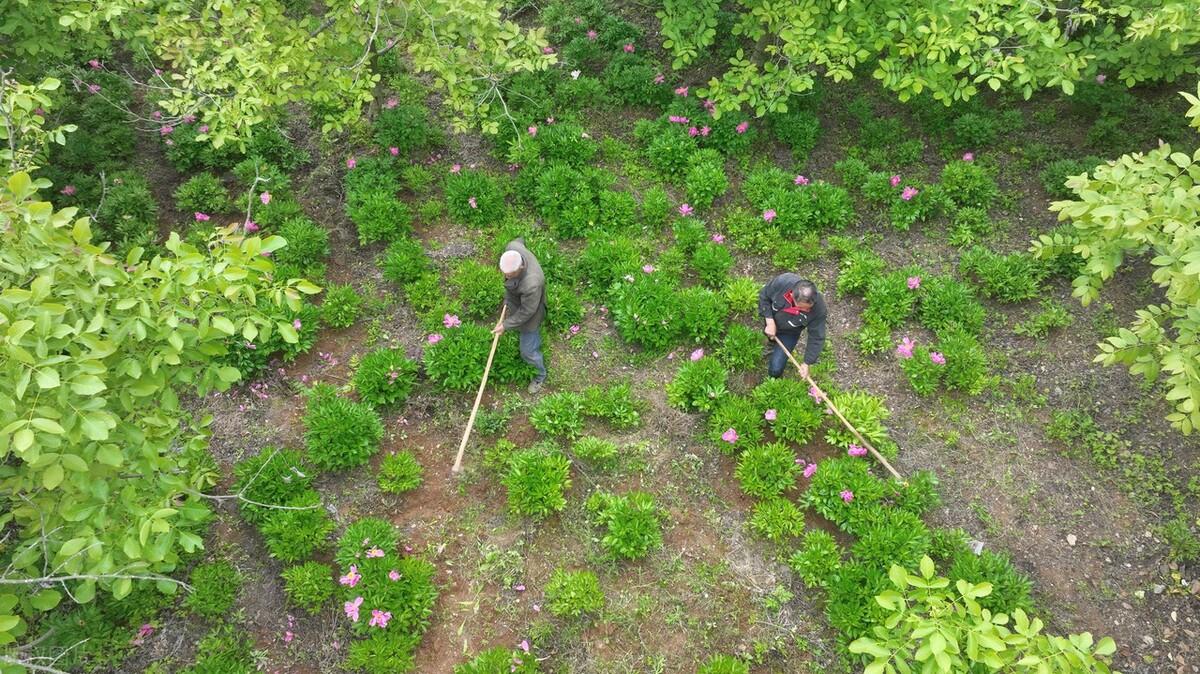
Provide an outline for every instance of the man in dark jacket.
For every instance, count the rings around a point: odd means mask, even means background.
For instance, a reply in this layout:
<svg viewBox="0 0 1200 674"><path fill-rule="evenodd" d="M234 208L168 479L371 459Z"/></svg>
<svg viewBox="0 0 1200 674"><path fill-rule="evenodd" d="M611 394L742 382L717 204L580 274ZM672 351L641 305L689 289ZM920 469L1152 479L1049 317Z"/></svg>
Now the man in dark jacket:
<svg viewBox="0 0 1200 674"><path fill-rule="evenodd" d="M525 246L523 239L518 238L509 243L500 258L499 267L504 276L506 313L504 320L497 323L492 332L499 334L507 330L519 330L520 353L523 360L536 368L537 373L529 387L529 392L537 394L541 389L547 374L541 347L540 327L545 317L546 307L545 277L538 261Z"/></svg>
<svg viewBox="0 0 1200 674"><path fill-rule="evenodd" d="M769 282L760 290L758 306L759 314L765 321L764 333L769 337L778 337L790 353L798 342L801 333L807 329L806 347L800 368L802 376L807 376L809 366L816 363L822 351L826 335L826 321L827 309L824 299L812 282L792 273L783 273ZM775 343L768 362L768 375L773 378L781 376L788 360L787 353Z"/></svg>

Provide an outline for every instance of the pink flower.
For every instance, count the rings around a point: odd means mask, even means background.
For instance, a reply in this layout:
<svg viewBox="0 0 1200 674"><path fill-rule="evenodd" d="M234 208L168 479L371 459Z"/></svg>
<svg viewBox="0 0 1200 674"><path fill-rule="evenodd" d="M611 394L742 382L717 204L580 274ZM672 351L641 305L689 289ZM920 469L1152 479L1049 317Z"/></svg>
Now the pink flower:
<svg viewBox="0 0 1200 674"><path fill-rule="evenodd" d="M899 174L895 174L890 177L889 181L890 185L894 188L898 186L901 182L901 178Z"/></svg>
<svg viewBox="0 0 1200 674"><path fill-rule="evenodd" d="M441 341L444 337L439 333L432 333L427 336L427 343L431 344L435 344Z"/></svg>
<svg viewBox="0 0 1200 674"><path fill-rule="evenodd" d="M700 360L704 355L704 348L696 348L690 355L690 360L694 362Z"/></svg>
<svg viewBox="0 0 1200 674"><path fill-rule="evenodd" d="M735 429L731 427L729 428L722 434L721 439L726 442L732 444L736 443L739 437Z"/></svg>
<svg viewBox="0 0 1200 674"><path fill-rule="evenodd" d="M705 99L703 102L703 106L705 110L711 113L715 111L715 102L711 99Z"/></svg>
<svg viewBox="0 0 1200 674"><path fill-rule="evenodd" d="M204 134L208 133L209 131L209 126L207 125L202 125L198 127L198 129L199 133Z"/></svg>
<svg viewBox="0 0 1200 674"><path fill-rule="evenodd" d="M854 496L853 492L849 490L844 490L840 492L840 496L844 502L848 504L853 500Z"/></svg>
<svg viewBox="0 0 1200 674"><path fill-rule="evenodd" d="M362 577L358 571L356 565L351 565L348 573L339 578L339 584L350 587L355 587Z"/></svg>
<svg viewBox="0 0 1200 674"><path fill-rule="evenodd" d="M821 392L814 385L810 385L809 394L814 400L816 402L821 402L822 398Z"/></svg>
<svg viewBox="0 0 1200 674"><path fill-rule="evenodd" d="M253 221L248 219L244 223L244 228L246 232L251 233L259 230L259 226Z"/></svg>
<svg viewBox="0 0 1200 674"><path fill-rule="evenodd" d="M351 157L346 160L346 167L349 169L354 169L356 166L356 159L353 157Z"/></svg>
<svg viewBox="0 0 1200 674"><path fill-rule="evenodd" d="M653 81L654 84L660 84L664 83L665 79L664 75L661 73L657 73Z"/></svg>
<svg viewBox="0 0 1200 674"><path fill-rule="evenodd" d="M365 555L366 558L381 558L385 556L385 552L381 549L377 547L373 547L366 552Z"/></svg>
<svg viewBox="0 0 1200 674"><path fill-rule="evenodd" d="M680 206L678 210L681 215L686 217L691 215L695 211L689 204L685 203Z"/></svg>
<svg viewBox="0 0 1200 674"><path fill-rule="evenodd" d="M767 222L771 222L776 218L777 214L774 209L765 209L762 214L762 218Z"/></svg>
<svg viewBox="0 0 1200 674"><path fill-rule="evenodd" d="M1095 81L1099 84L1104 84L1107 78L1105 74L1101 73L1096 75Z"/></svg>
<svg viewBox="0 0 1200 674"><path fill-rule="evenodd" d="M538 131L538 129L536 125L532 125L528 127L527 131L530 136L536 136Z"/></svg>
<svg viewBox="0 0 1200 674"><path fill-rule="evenodd" d="M377 609L373 609L369 625L373 627L386 628L386 627L392 616L391 612L383 611Z"/></svg>
<svg viewBox="0 0 1200 674"><path fill-rule="evenodd" d="M165 136L171 134L174 130L172 126L168 125L163 125L159 130L161 136Z"/></svg>
<svg viewBox="0 0 1200 674"><path fill-rule="evenodd" d="M674 93L679 96L686 97L688 96L688 86L682 86L675 89Z"/></svg>
<svg viewBox="0 0 1200 674"><path fill-rule="evenodd" d="M595 41L598 36L598 32L593 29L589 29L586 34L587 39L590 41Z"/></svg>
<svg viewBox="0 0 1200 674"><path fill-rule="evenodd" d="M388 579L394 582L399 580L401 576L398 571L394 570L390 570L388 574Z"/></svg>
<svg viewBox="0 0 1200 674"><path fill-rule="evenodd" d="M284 638L285 643L290 643L294 638L294 633L290 631L285 631Z"/></svg>
<svg viewBox="0 0 1200 674"><path fill-rule="evenodd" d="M183 119L184 123L190 124L195 122L197 118L194 114L189 114L184 115Z"/></svg>
<svg viewBox="0 0 1200 674"><path fill-rule="evenodd" d="M302 329L302 322L299 318L295 319L294 320L292 324L294 329L298 330Z"/></svg>
<svg viewBox="0 0 1200 674"><path fill-rule="evenodd" d="M476 199L474 196L470 196L472 197L469 197L468 202L469 206L473 209L477 209L478 207Z"/></svg>
<svg viewBox="0 0 1200 674"><path fill-rule="evenodd" d="M777 417L777 409L772 408L765 411L764 415L764 419L768 421L775 421Z"/></svg>
<svg viewBox="0 0 1200 674"><path fill-rule="evenodd" d="M698 135L699 134L699 130L694 126L693 126L688 129L688 132L689 136L694 137Z"/></svg>
<svg viewBox="0 0 1200 674"><path fill-rule="evenodd" d="M714 233L711 238L712 241L719 244L723 243L725 241L725 237L719 233Z"/></svg>
<svg viewBox="0 0 1200 674"><path fill-rule="evenodd" d="M387 109L395 108L398 104L398 99L394 97L389 97L383 106Z"/></svg>
<svg viewBox="0 0 1200 674"><path fill-rule="evenodd" d="M443 323L446 328L453 328L461 326L461 321L457 315L453 315L448 313L444 314Z"/></svg>
<svg viewBox="0 0 1200 674"><path fill-rule="evenodd" d="M528 654L530 651L530 645L528 640L522 640L518 646L522 651Z"/></svg>
<svg viewBox="0 0 1200 674"><path fill-rule="evenodd" d="M269 191L265 191L259 195L261 204L266 205L270 203L272 196Z"/></svg>
<svg viewBox="0 0 1200 674"><path fill-rule="evenodd" d="M101 87L96 84L90 84L86 87L90 94L97 94L101 91Z"/></svg>
<svg viewBox="0 0 1200 674"><path fill-rule="evenodd" d="M625 53L635 53L635 47L632 43L628 43L624 45L623 49Z"/></svg>
<svg viewBox="0 0 1200 674"><path fill-rule="evenodd" d="M161 119L162 114L160 110L156 110L151 113L152 120L153 119L157 120Z"/></svg>
<svg viewBox="0 0 1200 674"><path fill-rule="evenodd" d="M967 152L963 154L962 159L965 162L973 162L974 158L974 154L971 152Z"/></svg>
<svg viewBox="0 0 1200 674"><path fill-rule="evenodd" d="M204 213L200 212L194 212L194 219L199 222L208 221L210 218L210 216Z"/></svg>
<svg viewBox="0 0 1200 674"><path fill-rule="evenodd" d="M524 584L518 584L513 587L515 591L519 592L523 592L527 589L526 588Z"/></svg>
<svg viewBox="0 0 1200 674"><path fill-rule="evenodd" d="M60 189L60 193L67 196L73 196L76 192L76 188L73 184L69 184Z"/></svg>
<svg viewBox="0 0 1200 674"><path fill-rule="evenodd" d="M904 337L901 343L896 347L896 352L899 357L907 359L913 357L913 351L915 344L910 338Z"/></svg>
<svg viewBox="0 0 1200 674"><path fill-rule="evenodd" d="M669 122L674 123L687 124L690 120L686 117L675 115L669 115Z"/></svg>
<svg viewBox="0 0 1200 674"><path fill-rule="evenodd" d="M355 600L344 602L344 608L345 614L354 622L358 622L359 618L359 609L363 601L363 597L359 596L354 599Z"/></svg>
<svg viewBox="0 0 1200 674"><path fill-rule="evenodd" d="M930 352L930 358L932 362L938 365L946 365L946 359L942 353L934 351Z"/></svg>
<svg viewBox="0 0 1200 674"><path fill-rule="evenodd" d="M916 189L910 186L906 186L903 190L901 194L901 199L905 201L909 201L919 194L919 190Z"/></svg>
<svg viewBox="0 0 1200 674"><path fill-rule="evenodd" d="M642 267L642 271L647 274L653 273L656 269L653 265L647 264Z"/></svg>
<svg viewBox="0 0 1200 674"><path fill-rule="evenodd" d="M450 173L455 174L460 173L461 169L461 164L455 163L450 167Z"/></svg>
<svg viewBox="0 0 1200 674"><path fill-rule="evenodd" d="M742 134L746 133L749 127L749 121L743 121L734 128L738 134Z"/></svg>
<svg viewBox="0 0 1200 674"><path fill-rule="evenodd" d="M809 479L816 473L817 469L817 463L809 463L805 468L802 473L805 478Z"/></svg>
<svg viewBox="0 0 1200 674"><path fill-rule="evenodd" d="M802 175L797 175L794 179L794 184L798 186L808 185L810 182L808 178Z"/></svg>
<svg viewBox="0 0 1200 674"><path fill-rule="evenodd" d="M394 146L389 148L389 151L392 156L398 156L399 152L399 148Z"/></svg>
<svg viewBox="0 0 1200 674"><path fill-rule="evenodd" d="M547 55L555 53L555 49L551 46L547 46L542 49L543 54L547 54Z"/></svg>
<svg viewBox="0 0 1200 674"><path fill-rule="evenodd" d="M910 290L914 290L920 288L921 280L919 276L912 276L907 278L907 286Z"/></svg>
<svg viewBox="0 0 1200 674"><path fill-rule="evenodd" d="M852 443L851 443L848 448L847 452L849 456L854 457L858 457L865 456L868 450L865 448Z"/></svg>
<svg viewBox="0 0 1200 674"><path fill-rule="evenodd" d="M710 134L711 130L709 126L703 126L700 131L701 132L701 136L706 137Z"/></svg>
<svg viewBox="0 0 1200 674"><path fill-rule="evenodd" d="M569 330L570 334L574 335L579 333L581 329L579 325L575 324L577 325L574 325L570 326Z"/></svg>
<svg viewBox="0 0 1200 674"><path fill-rule="evenodd" d="M99 70L101 67L101 63L97 59L93 59L88 61L89 66L94 70Z"/></svg>

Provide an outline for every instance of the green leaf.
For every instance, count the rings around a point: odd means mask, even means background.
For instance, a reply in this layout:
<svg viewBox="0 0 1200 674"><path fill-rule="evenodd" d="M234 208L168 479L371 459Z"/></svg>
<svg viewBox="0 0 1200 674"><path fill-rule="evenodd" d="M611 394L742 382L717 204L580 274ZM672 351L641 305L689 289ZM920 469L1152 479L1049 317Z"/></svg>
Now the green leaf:
<svg viewBox="0 0 1200 674"><path fill-rule="evenodd" d="M1110 637L1103 637L1097 644L1094 651L1094 654L1100 656L1108 656L1114 654L1116 650L1116 642Z"/></svg>
<svg viewBox="0 0 1200 674"><path fill-rule="evenodd" d="M132 589L132 579L125 577L117 579L112 586L112 591L114 599L120 600L129 595Z"/></svg>
<svg viewBox="0 0 1200 674"><path fill-rule="evenodd" d="M13 615L0 615L0 632L11 632L21 621L20 617Z"/></svg>
<svg viewBox="0 0 1200 674"><path fill-rule="evenodd" d="M76 602L82 604L89 603L95 596L95 581L88 580L80 583L75 589L72 594Z"/></svg>
<svg viewBox="0 0 1200 674"><path fill-rule="evenodd" d="M79 456L72 454L63 454L61 457L62 464L69 470L76 472L86 473L89 469L88 464Z"/></svg>
<svg viewBox="0 0 1200 674"><path fill-rule="evenodd" d="M50 367L42 367L37 370L35 380L40 388L44 390L58 387L60 384L60 378L57 370Z"/></svg>
<svg viewBox="0 0 1200 674"><path fill-rule="evenodd" d="M275 324L285 342L289 344L296 344L299 340L298 333L291 323L279 321Z"/></svg>
<svg viewBox="0 0 1200 674"><path fill-rule="evenodd" d="M64 479L64 471L61 463L54 463L45 470L42 475L42 484L45 489L52 490L58 487Z"/></svg>
<svg viewBox="0 0 1200 674"><path fill-rule="evenodd" d="M22 453L28 450L33 445L34 439L34 434L32 430L28 428L24 428L16 433L13 438L13 449L18 453Z"/></svg>
<svg viewBox="0 0 1200 674"><path fill-rule="evenodd" d="M930 580L934 577L935 569L934 564L931 558L927 556L925 556L921 559L919 567L922 575L926 580Z"/></svg>
<svg viewBox="0 0 1200 674"><path fill-rule="evenodd" d="M124 461L124 457L121 451L115 445L104 445L97 450L96 457L97 461L105 465L113 467L120 467Z"/></svg>
<svg viewBox="0 0 1200 674"><path fill-rule="evenodd" d="M36 609L43 612L51 610L57 606L61 600L62 594L56 590L50 589L45 589L38 592L30 597L30 604Z"/></svg>
<svg viewBox="0 0 1200 674"><path fill-rule="evenodd" d="M851 643L848 647L851 653L869 655L880 658L886 658L890 656L890 651L869 637L861 637Z"/></svg>
<svg viewBox="0 0 1200 674"><path fill-rule="evenodd" d="M70 385L72 392L84 396L90 396L104 391L107 387L103 380L94 375L86 374L72 378Z"/></svg>
<svg viewBox="0 0 1200 674"><path fill-rule="evenodd" d="M214 316L212 319L212 323L213 327L227 335L233 335L236 329L232 321L222 316Z"/></svg>
<svg viewBox="0 0 1200 674"><path fill-rule="evenodd" d="M44 418L34 418L29 421L33 427L44 432L59 435L66 433L63 427L53 420Z"/></svg>

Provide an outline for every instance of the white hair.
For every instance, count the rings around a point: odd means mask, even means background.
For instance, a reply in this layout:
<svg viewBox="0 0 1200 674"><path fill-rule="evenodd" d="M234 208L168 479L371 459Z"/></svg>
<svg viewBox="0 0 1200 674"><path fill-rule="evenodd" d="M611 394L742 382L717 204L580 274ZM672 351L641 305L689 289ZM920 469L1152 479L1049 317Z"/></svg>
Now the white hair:
<svg viewBox="0 0 1200 674"><path fill-rule="evenodd" d="M520 253L514 250L510 250L504 252L501 256L499 262L499 267L502 272L506 274L517 272L523 265L523 260Z"/></svg>

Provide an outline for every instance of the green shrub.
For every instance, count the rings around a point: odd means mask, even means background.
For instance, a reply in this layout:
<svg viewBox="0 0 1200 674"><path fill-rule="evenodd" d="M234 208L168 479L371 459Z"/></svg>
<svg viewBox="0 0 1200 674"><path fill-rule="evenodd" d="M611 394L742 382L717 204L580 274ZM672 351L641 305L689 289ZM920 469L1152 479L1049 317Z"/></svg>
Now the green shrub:
<svg viewBox="0 0 1200 674"><path fill-rule="evenodd" d="M578 262L578 271L587 284L586 290L591 297L603 298L613 285L621 281L624 277L641 273L642 259L638 242L626 236L597 235L589 238Z"/></svg>
<svg viewBox="0 0 1200 674"><path fill-rule="evenodd" d="M605 533L599 542L609 556L619 559L637 559L662 546L661 523L662 517L651 495L643 492L635 491L620 495L597 491L588 498L587 507L596 525L605 528Z"/></svg>
<svg viewBox="0 0 1200 674"><path fill-rule="evenodd" d="M723 655L714 655L709 658L701 665L696 674L750 674L749 665L745 662L731 656Z"/></svg>
<svg viewBox="0 0 1200 674"><path fill-rule="evenodd" d="M965 207L954 210L950 227L950 243L957 247L968 247L974 245L994 231L995 226L985 209L976 207Z"/></svg>
<svg viewBox="0 0 1200 674"><path fill-rule="evenodd" d="M670 214L671 208L667 192L661 187L655 186L642 191L641 218L644 226L654 231L658 230L666 221Z"/></svg>
<svg viewBox="0 0 1200 674"><path fill-rule="evenodd" d="M891 443L887 430L882 424L890 416L890 412L884 404L882 398L859 391L851 391L830 394L834 404L867 441L886 454ZM835 446L844 449L857 440L840 424L835 424L826 433L826 441Z"/></svg>
<svg viewBox="0 0 1200 674"><path fill-rule="evenodd" d="M334 592L333 569L327 564L314 561L309 561L302 564L289 567L283 570L282 574L285 584L285 592L290 603L304 610L311 615L317 615L328 603Z"/></svg>
<svg viewBox="0 0 1200 674"><path fill-rule="evenodd" d="M570 440L578 437L583 430L583 415L584 399L580 394L571 392L561 392L543 397L529 414L529 420L532 426L540 432L548 435L565 437Z"/></svg>
<svg viewBox="0 0 1200 674"><path fill-rule="evenodd" d="M400 237L390 243L383 256L381 265L384 278L399 285L405 285L416 281L430 271L430 263L420 243L415 239L408 237Z"/></svg>
<svg viewBox="0 0 1200 674"><path fill-rule="evenodd" d="M848 295L857 294L865 294L873 281L881 276L888 265L883 259L869 249L859 249L843 257L839 266L840 271L837 281L838 291Z"/></svg>
<svg viewBox="0 0 1200 674"><path fill-rule="evenodd" d="M423 359L426 375L430 380L447 389L464 391L476 388L481 380L487 356L492 340L492 334L489 328L465 322L460 327L441 330L442 340L426 345ZM509 383L530 379L534 372L533 368L520 359L518 338L515 332L506 332L500 339L489 380L498 383Z"/></svg>
<svg viewBox="0 0 1200 674"><path fill-rule="evenodd" d="M197 212L209 215L227 213L233 208L226 188L218 178L208 173L200 173L190 178L179 186L174 194L177 209L189 215Z"/></svg>
<svg viewBox="0 0 1200 674"><path fill-rule="evenodd" d="M158 207L145 179L134 173L122 172L113 176L111 185L103 201L96 210L96 222L100 224L107 239L119 243L130 241L153 243L157 236L157 225Z"/></svg>
<svg viewBox="0 0 1200 674"><path fill-rule="evenodd" d="M322 319L329 327L344 328L351 326L357 319L363 303L363 297L349 284L332 284L326 287L323 301L321 305Z"/></svg>
<svg viewBox="0 0 1200 674"><path fill-rule="evenodd" d="M1088 174L1104 161L1095 157L1089 156L1081 159L1059 159L1049 163L1038 175L1039 180L1050 197L1058 199L1072 199L1076 196L1073 191L1066 186L1066 180L1071 177L1083 174Z"/></svg>
<svg viewBox="0 0 1200 674"><path fill-rule="evenodd" d="M301 217L287 220L279 227L277 234L287 241L287 246L274 252L274 261L278 266L291 265L301 269L306 269L322 264L330 253L328 231L307 218Z"/></svg>
<svg viewBox="0 0 1200 674"><path fill-rule="evenodd" d="M258 202L252 202L252 218L259 226L268 231L276 231L286 222L293 219L307 217L302 206L294 199L283 197L271 199L269 203L264 205Z"/></svg>
<svg viewBox="0 0 1200 674"><path fill-rule="evenodd" d="M882 516L879 520L864 524L855 532L858 538L851 550L855 561L883 570L889 569L892 563L913 568L928 551L931 540L929 531L917 516L904 510L884 507L881 512Z"/></svg>
<svg viewBox="0 0 1200 674"><path fill-rule="evenodd" d="M473 260L463 260L450 275L450 285L455 288L459 299L463 306L463 317L472 320L482 320L499 315L505 293L502 274L493 266L483 264Z"/></svg>
<svg viewBox="0 0 1200 674"><path fill-rule="evenodd" d="M336 527L321 502L320 494L313 489L294 498L285 504L288 509L274 509L269 512L260 528L271 557L287 562L293 562L309 557L316 550L325 546L329 536Z"/></svg>
<svg viewBox="0 0 1200 674"><path fill-rule="evenodd" d="M728 190L729 184L725 174L723 158L714 150L700 150L690 156L684 182L689 203L695 208L706 209L712 206L713 202Z"/></svg>
<svg viewBox="0 0 1200 674"><path fill-rule="evenodd" d="M732 324L728 328L716 355L731 371L750 371L762 365L764 336L762 332L741 324Z"/></svg>
<svg viewBox="0 0 1200 674"><path fill-rule="evenodd" d="M676 291L676 306L686 308L685 316L675 318L681 323L682 336L694 343L714 344L725 331L729 310L722 295L709 289L697 286L693 286Z"/></svg>
<svg viewBox="0 0 1200 674"><path fill-rule="evenodd" d="M975 246L962 255L960 262L960 268L963 273L972 275L984 296L1008 302L1017 302L1041 295L1041 283L1046 275L1046 270L1042 263L1027 253L1014 253L1007 255L1001 255L981 246Z"/></svg>
<svg viewBox="0 0 1200 674"><path fill-rule="evenodd" d="M785 145L791 149L794 162L799 165L803 165L814 148L820 133L820 122L814 114L805 110L789 110L788 112L772 116L770 120L776 137Z"/></svg>
<svg viewBox="0 0 1200 674"><path fill-rule="evenodd" d="M671 382L666 385L668 402L673 406L687 412L712 410L727 393L726 382L729 374L726 368L716 358L700 358L699 360L686 362L682 365Z"/></svg>
<svg viewBox="0 0 1200 674"><path fill-rule="evenodd" d="M365 639L351 641L344 666L351 671L360 672L367 674L406 674L412 671L415 665L413 654L420 643L421 638L419 634L413 634L392 630L371 632Z"/></svg>
<svg viewBox="0 0 1200 674"><path fill-rule="evenodd" d="M1074 317L1064 305L1052 299L1045 299L1040 304L1041 310L1027 319L1015 325L1012 331L1016 334L1028 336L1037 339L1043 339L1053 330L1069 326L1074 323Z"/></svg>
<svg viewBox="0 0 1200 674"><path fill-rule="evenodd" d="M887 613L873 598L889 590L894 589L886 573L870 566L854 561L844 563L830 581L827 592L826 615L829 624L839 631L846 639L854 639L868 634L872 627L882 623Z"/></svg>
<svg viewBox="0 0 1200 674"><path fill-rule="evenodd" d="M874 355L891 349L893 340L890 327L877 319L864 322L863 326L855 333L854 337L858 351L864 356Z"/></svg>
<svg viewBox="0 0 1200 674"><path fill-rule="evenodd" d="M845 529L855 512L879 502L885 493L885 484L868 472L868 463L861 459L845 456L823 460L810 479L808 488L803 495L804 505ZM852 495L850 501L843 500L842 491L849 491Z"/></svg>
<svg viewBox="0 0 1200 674"><path fill-rule="evenodd" d="M802 511L792 502L784 498L776 497L762 500L755 504L749 523L750 529L756 534L776 544L784 544L790 539L802 534L804 530L804 517Z"/></svg>
<svg viewBox="0 0 1200 674"><path fill-rule="evenodd" d="M631 384L623 383L605 387L594 385L585 389L583 396L583 413L588 416L597 417L605 420L613 427L619 429L635 428L641 423L640 402L633 396Z"/></svg>
<svg viewBox="0 0 1200 674"><path fill-rule="evenodd" d="M805 532L802 545L789 558L789 565L808 587L827 587L831 579L837 572L841 564L841 548L830 533L819 530Z"/></svg>
<svg viewBox="0 0 1200 674"><path fill-rule="evenodd" d="M196 659L194 664L182 670L180 674L252 674L257 671L253 651L255 644L247 632L238 630L233 625L227 624L214 630L200 640L196 648Z"/></svg>
<svg viewBox="0 0 1200 674"><path fill-rule="evenodd" d="M944 380L949 388L966 392L974 396L981 391L987 374L987 358L982 346L974 336L961 331L954 331L941 336L939 343L939 349L946 360Z"/></svg>
<svg viewBox="0 0 1200 674"><path fill-rule="evenodd" d="M378 478L378 484L381 490L386 492L399 494L418 488L422 482L423 469L421 465L411 453L404 451L388 454L381 463Z"/></svg>
<svg viewBox="0 0 1200 674"><path fill-rule="evenodd" d="M420 165L414 164L404 167L401 171L401 179L404 186L412 193L419 196L425 196L429 194L435 181L435 177L433 172L430 168Z"/></svg>
<svg viewBox="0 0 1200 674"><path fill-rule="evenodd" d="M955 161L947 164L942 171L940 185L944 195L958 207L975 207L988 209L999 196L999 190L993 177L980 164L973 162Z"/></svg>
<svg viewBox="0 0 1200 674"><path fill-rule="evenodd" d="M834 164L834 170L840 178L843 186L847 188L856 190L862 187L871 171L870 167L861 159L854 157L848 157L839 161Z"/></svg>
<svg viewBox="0 0 1200 674"><path fill-rule="evenodd" d="M637 221L637 201L630 193L622 191L604 190L598 194L598 224L607 232L612 232L632 229Z"/></svg>
<svg viewBox="0 0 1200 674"><path fill-rule="evenodd" d="M469 661L455 666L452 674L537 674L541 671L537 660L532 654L521 651L500 647L494 647L481 652Z"/></svg>
<svg viewBox="0 0 1200 674"><path fill-rule="evenodd" d="M759 286L754 280L746 277L737 277L727 280L722 289L722 293L731 311L739 314L754 311L757 305Z"/></svg>
<svg viewBox="0 0 1200 674"><path fill-rule="evenodd" d="M270 506L282 505L310 490L316 472L308 466L300 452L289 449L277 449L268 446L261 449L258 454L241 460L234 465L234 476L233 491L242 495L239 506L243 519L254 525L260 525L272 511Z"/></svg>
<svg viewBox="0 0 1200 674"><path fill-rule="evenodd" d="M654 80L658 71L655 65L643 57L633 54L619 54L611 60L603 72L602 79L605 86L620 104L642 106L660 104L671 96L670 89L664 84L655 84Z"/></svg>
<svg viewBox="0 0 1200 674"><path fill-rule="evenodd" d="M1172 560L1186 564L1200 559L1200 538L1193 532L1186 513L1180 511L1175 517L1156 529L1157 535L1161 537L1168 547L1169 555Z"/></svg>
<svg viewBox="0 0 1200 674"><path fill-rule="evenodd" d="M508 492L509 507L514 513L541 518L563 510L566 504L565 493L571 486L569 458L559 452L545 452L535 449L528 449L513 454L508 461L508 468L503 480Z"/></svg>
<svg viewBox="0 0 1200 674"><path fill-rule="evenodd" d="M764 428L763 411L751 400L742 396L728 395L719 399L708 418L706 438L724 453L734 454L755 446L764 439Z"/></svg>
<svg viewBox="0 0 1200 674"><path fill-rule="evenodd" d="M804 199L802 203L806 211L804 221L808 228L820 231L841 231L856 218L851 197L846 189L819 180L801 189L800 193Z"/></svg>
<svg viewBox="0 0 1200 674"><path fill-rule="evenodd" d="M337 541L334 557L336 565L344 568L356 563L361 565L367 551L381 550L386 553L396 552L399 538L395 526L389 521L373 517L365 517L357 520L349 525Z"/></svg>
<svg viewBox="0 0 1200 674"><path fill-rule="evenodd" d="M421 149L437 142L439 135L430 123L428 111L423 105L411 104L403 104L390 108L384 108L374 121L375 143L385 151L395 147L400 155L407 155L414 150Z"/></svg>
<svg viewBox="0 0 1200 674"><path fill-rule="evenodd" d="M616 329L622 339L652 352L662 352L669 348L677 339L681 331L678 301L674 286L661 274L640 274L631 282L625 282L614 287L610 307Z"/></svg>
<svg viewBox="0 0 1200 674"><path fill-rule="evenodd" d="M283 170L259 157L248 157L235 165L232 171L237 180L242 191L241 195L237 195L239 199L244 196L250 199L251 206L260 202L260 195L268 191L272 198L292 199L291 179Z"/></svg>
<svg viewBox="0 0 1200 674"><path fill-rule="evenodd" d="M699 244L693 253L692 263L701 279L705 284L713 288L722 288L729 279L727 275L734 263L733 257L726 246L713 242L707 242Z"/></svg>
<svg viewBox="0 0 1200 674"><path fill-rule="evenodd" d="M197 565L192 571L188 582L193 587L184 600L184 605L190 613L212 620L224 617L232 607L240 587L240 574L228 561L221 560Z"/></svg>
<svg viewBox="0 0 1200 674"><path fill-rule="evenodd" d="M353 375L352 382L360 400L374 406L394 405L405 401L413 389L419 367L417 363L407 358L402 350L383 348L374 351L362 357Z"/></svg>
<svg viewBox="0 0 1200 674"><path fill-rule="evenodd" d="M815 404L809 396L805 394L788 400L776 408L775 419L771 426L777 439L804 445L811 441L824 421L825 415L823 410Z"/></svg>
<svg viewBox="0 0 1200 674"><path fill-rule="evenodd" d="M984 148L995 142L998 136L997 118L989 114L967 112L955 118L951 125L952 133L958 147L965 149Z"/></svg>
<svg viewBox="0 0 1200 674"><path fill-rule="evenodd" d="M891 492L888 498L894 506L918 516L925 514L941 504L941 498L937 490L938 482L936 475L932 471L919 470L909 476L905 483L894 479L888 482Z"/></svg>
<svg viewBox="0 0 1200 674"><path fill-rule="evenodd" d="M911 314L916 304L917 294L908 284L909 275L906 270L901 270L876 277L869 285L865 297L867 306L863 313L864 322L886 325L893 328L902 324Z"/></svg>
<svg viewBox="0 0 1200 674"><path fill-rule="evenodd" d="M587 613L596 613L604 609L605 598L595 574L590 571L567 571L559 567L553 573L545 591L547 609L555 616L578 618Z"/></svg>
<svg viewBox="0 0 1200 674"><path fill-rule="evenodd" d="M310 458L318 468L340 470L364 464L378 449L383 433L383 427L378 415L371 406L365 403L356 403L341 397L333 397L328 399L310 400L304 422L306 428L305 440Z"/></svg>
<svg viewBox="0 0 1200 674"><path fill-rule="evenodd" d="M789 490L794 486L796 477L802 470L792 449L782 442L774 442L753 447L741 453L735 473L745 494L759 498L771 498L780 496Z"/></svg>
<svg viewBox="0 0 1200 674"><path fill-rule="evenodd" d="M618 455L618 448L615 442L591 436L577 439L572 446L571 451L575 458L583 460L591 464L602 466L609 466L616 462Z"/></svg>
<svg viewBox="0 0 1200 674"><path fill-rule="evenodd" d="M939 335L952 331L961 330L978 335L982 329L986 313L984 307L979 303L970 287L949 277L936 276L921 279L918 313L922 325Z"/></svg>
<svg viewBox="0 0 1200 674"><path fill-rule="evenodd" d="M503 218L506 210L503 191L497 181L481 171L465 170L448 176L445 187L445 199L449 213L454 220L477 229L497 225Z"/></svg>
<svg viewBox="0 0 1200 674"><path fill-rule="evenodd" d="M347 215L356 226L360 245L368 245L378 241L389 242L411 234L412 216L407 204L397 199L392 192L375 191L367 193L350 193L347 202Z"/></svg>
<svg viewBox="0 0 1200 674"><path fill-rule="evenodd" d="M251 157L257 157L286 171L293 171L310 160L310 156L307 151L297 146L282 131L278 126L269 123L256 125L246 149L246 156Z"/></svg>
<svg viewBox="0 0 1200 674"><path fill-rule="evenodd" d="M546 326L549 331L559 333L566 332L571 326L580 324L584 317L584 308L581 300L574 287L560 283L551 283L546 290Z"/></svg>
<svg viewBox="0 0 1200 674"><path fill-rule="evenodd" d="M1032 607L1031 592L1032 583L1029 578L1014 567L1006 554L984 550L978 555L969 549L963 549L957 553L947 574L952 583L962 580L975 584L986 582L992 584L992 591L989 595L976 599L981 606L996 613L1011 613L1018 609L1029 611Z"/></svg>
<svg viewBox="0 0 1200 674"><path fill-rule="evenodd" d="M697 150L696 140L677 129L667 127L652 139L647 148L647 156L652 166L670 182L679 183L684 181L690 158Z"/></svg>

